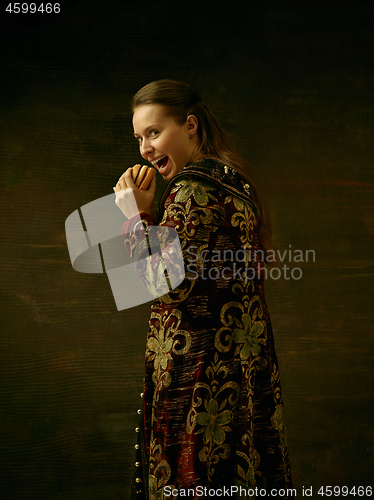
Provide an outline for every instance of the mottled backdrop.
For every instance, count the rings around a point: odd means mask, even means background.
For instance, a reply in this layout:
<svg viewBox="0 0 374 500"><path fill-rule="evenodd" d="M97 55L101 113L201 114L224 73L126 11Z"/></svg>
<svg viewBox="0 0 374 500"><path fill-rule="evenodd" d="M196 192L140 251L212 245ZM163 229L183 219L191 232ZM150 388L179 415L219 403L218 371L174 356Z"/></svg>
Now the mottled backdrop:
<svg viewBox="0 0 374 500"><path fill-rule="evenodd" d="M110 192L123 170L141 159L131 132L130 95L149 81L165 77L189 81L202 95L252 163L272 216L278 250L315 250L315 262L294 262L287 253L285 264L302 269L301 279L267 280L267 293L281 369L294 482L300 497L303 487L313 486L316 499L318 486L373 485L373 348L374 129L373 2L333 2L326 0L235 2L81 0L65 4L64 13L24 17L2 13L0 88L1 120L1 253L0 500L123 500L128 493L143 372L143 362L149 304L118 313L106 275L77 273L71 266L65 235L65 219L77 208Z"/></svg>

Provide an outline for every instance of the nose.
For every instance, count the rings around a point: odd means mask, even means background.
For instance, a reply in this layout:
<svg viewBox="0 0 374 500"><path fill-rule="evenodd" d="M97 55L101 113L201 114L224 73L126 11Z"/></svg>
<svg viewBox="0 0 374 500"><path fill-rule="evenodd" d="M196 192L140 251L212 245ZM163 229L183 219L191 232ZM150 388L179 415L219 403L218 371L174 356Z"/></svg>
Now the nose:
<svg viewBox="0 0 374 500"><path fill-rule="evenodd" d="M143 141L141 144L140 152L143 158L147 159L147 157L151 154L152 150L152 148L150 144L147 140L143 140Z"/></svg>

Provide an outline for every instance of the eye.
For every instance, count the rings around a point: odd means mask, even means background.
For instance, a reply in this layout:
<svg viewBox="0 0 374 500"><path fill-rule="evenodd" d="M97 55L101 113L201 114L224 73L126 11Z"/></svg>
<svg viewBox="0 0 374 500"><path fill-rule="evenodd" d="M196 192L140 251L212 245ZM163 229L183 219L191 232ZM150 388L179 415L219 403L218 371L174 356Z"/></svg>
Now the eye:
<svg viewBox="0 0 374 500"><path fill-rule="evenodd" d="M152 138L156 138L159 134L160 133L159 130L155 129L153 129L149 131L148 135L152 140ZM139 136L140 137L135 137L136 141L138 142L139 146L142 144L143 140L143 138Z"/></svg>

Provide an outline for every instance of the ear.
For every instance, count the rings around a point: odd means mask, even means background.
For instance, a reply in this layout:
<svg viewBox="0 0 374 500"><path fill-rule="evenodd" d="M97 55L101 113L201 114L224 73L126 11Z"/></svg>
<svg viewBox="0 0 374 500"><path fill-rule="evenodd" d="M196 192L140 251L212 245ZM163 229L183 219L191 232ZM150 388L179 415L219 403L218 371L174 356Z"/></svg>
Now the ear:
<svg viewBox="0 0 374 500"><path fill-rule="evenodd" d="M198 126L198 121L195 115L189 115L186 120L186 127L188 135L192 136L193 135L197 132Z"/></svg>

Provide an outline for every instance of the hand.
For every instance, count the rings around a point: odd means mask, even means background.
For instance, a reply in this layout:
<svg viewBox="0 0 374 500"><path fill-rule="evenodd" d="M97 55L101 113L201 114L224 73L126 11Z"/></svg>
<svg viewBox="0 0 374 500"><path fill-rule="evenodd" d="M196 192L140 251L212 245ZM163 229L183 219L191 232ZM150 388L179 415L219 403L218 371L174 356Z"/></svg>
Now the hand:
<svg viewBox="0 0 374 500"><path fill-rule="evenodd" d="M127 218L130 218L141 213L148 213L155 221L157 217L154 205L154 197L156 186L156 178L153 179L147 191L141 190L135 185L132 176L132 168L128 168L120 178L116 185L113 189L116 194L116 198L115 202Z"/></svg>

